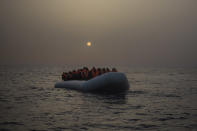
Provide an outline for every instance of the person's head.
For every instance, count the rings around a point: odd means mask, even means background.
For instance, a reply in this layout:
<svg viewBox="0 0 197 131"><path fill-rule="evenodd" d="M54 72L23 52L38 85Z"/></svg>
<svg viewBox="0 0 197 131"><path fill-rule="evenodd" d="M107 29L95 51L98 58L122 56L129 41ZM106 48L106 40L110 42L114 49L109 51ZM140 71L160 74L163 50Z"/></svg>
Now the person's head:
<svg viewBox="0 0 197 131"><path fill-rule="evenodd" d="M112 68L112 72L117 72L116 68Z"/></svg>
<svg viewBox="0 0 197 131"><path fill-rule="evenodd" d="M83 67L83 69L88 70L88 68L87 67Z"/></svg>
<svg viewBox="0 0 197 131"><path fill-rule="evenodd" d="M107 68L106 71L109 72L110 72L109 68Z"/></svg>

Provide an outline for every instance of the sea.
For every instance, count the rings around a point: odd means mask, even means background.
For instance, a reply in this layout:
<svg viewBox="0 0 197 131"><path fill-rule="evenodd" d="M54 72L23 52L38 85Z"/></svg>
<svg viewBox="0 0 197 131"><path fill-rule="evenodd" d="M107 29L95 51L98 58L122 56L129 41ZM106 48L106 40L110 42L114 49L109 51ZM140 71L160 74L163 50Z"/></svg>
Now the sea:
<svg viewBox="0 0 197 131"><path fill-rule="evenodd" d="M16 66L0 65L0 131L87 131L115 131L141 131L145 130L162 131L197 131L197 68L175 67L117 67L118 71L125 73L129 82L130 86L129 90L123 93L112 94L98 93L86 93L78 91L59 88L54 88L55 83L61 80L61 76L62 72L79 68L81 67L67 66Z"/></svg>

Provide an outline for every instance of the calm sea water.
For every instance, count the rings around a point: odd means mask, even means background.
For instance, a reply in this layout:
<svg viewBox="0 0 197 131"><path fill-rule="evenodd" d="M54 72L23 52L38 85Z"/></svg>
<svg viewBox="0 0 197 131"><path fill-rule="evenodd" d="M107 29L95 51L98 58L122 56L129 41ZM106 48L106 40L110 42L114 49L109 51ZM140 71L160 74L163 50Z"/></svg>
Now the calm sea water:
<svg viewBox="0 0 197 131"><path fill-rule="evenodd" d="M51 130L57 131L64 130L91 130L89 131L106 130L108 131L113 130L160 130L165 131L169 130L178 131L197 130L197 69L193 68L137 68L119 67L118 70L126 74L130 84L130 88L128 92L121 94L112 95L106 94L100 94L84 93L73 90L60 89L54 88L54 84L62 79L60 76L63 71L67 71L75 67L68 67L52 66L48 67L44 66L0 66L0 130L8 131L11 130L17 130L21 131L26 130L46 131Z"/></svg>

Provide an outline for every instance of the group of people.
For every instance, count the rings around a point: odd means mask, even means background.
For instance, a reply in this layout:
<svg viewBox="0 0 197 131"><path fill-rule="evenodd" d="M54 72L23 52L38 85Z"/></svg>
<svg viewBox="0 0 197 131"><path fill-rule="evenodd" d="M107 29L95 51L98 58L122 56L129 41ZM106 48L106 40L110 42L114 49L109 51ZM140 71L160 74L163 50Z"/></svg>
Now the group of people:
<svg viewBox="0 0 197 131"><path fill-rule="evenodd" d="M62 80L66 81L71 80L88 80L95 77L103 74L109 72L117 72L116 68L112 68L112 70L111 70L108 68L97 68L93 67L93 68L89 70L87 67L83 67L82 69L75 70L67 72L63 72L62 75Z"/></svg>

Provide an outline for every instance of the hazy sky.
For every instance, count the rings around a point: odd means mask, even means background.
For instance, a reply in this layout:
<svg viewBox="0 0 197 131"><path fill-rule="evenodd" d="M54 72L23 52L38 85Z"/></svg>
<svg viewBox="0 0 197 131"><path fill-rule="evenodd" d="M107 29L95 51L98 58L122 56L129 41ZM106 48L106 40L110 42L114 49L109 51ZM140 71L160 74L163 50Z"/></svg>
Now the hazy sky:
<svg viewBox="0 0 197 131"><path fill-rule="evenodd" d="M142 66L146 65L161 66L197 66L197 0L0 0L0 64L61 64L78 65L83 64L94 65L137 65ZM92 41L92 46L87 48L86 44L87 41Z"/></svg>

